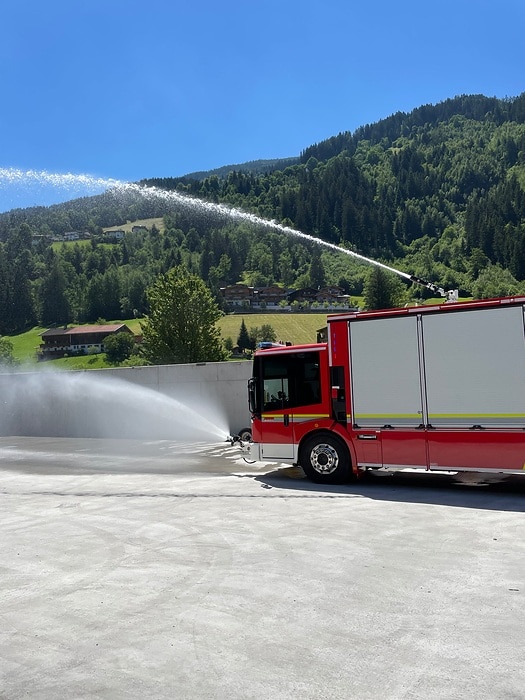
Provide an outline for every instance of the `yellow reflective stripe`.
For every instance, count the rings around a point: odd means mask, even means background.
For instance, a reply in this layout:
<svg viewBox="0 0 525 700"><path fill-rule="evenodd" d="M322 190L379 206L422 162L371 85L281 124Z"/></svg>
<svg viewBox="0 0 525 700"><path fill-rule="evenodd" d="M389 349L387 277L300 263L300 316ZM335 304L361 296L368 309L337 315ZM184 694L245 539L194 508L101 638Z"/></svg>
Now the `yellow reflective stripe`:
<svg viewBox="0 0 525 700"><path fill-rule="evenodd" d="M354 418L367 419L391 418L416 419L420 419L421 414L417 413L413 414L411 413L401 414L395 413L397 414L383 413L378 414L364 413L356 413Z"/></svg>
<svg viewBox="0 0 525 700"><path fill-rule="evenodd" d="M294 415L293 413L293 418L319 419L328 418L330 418L329 414L299 414L295 413Z"/></svg>
<svg viewBox="0 0 525 700"><path fill-rule="evenodd" d="M463 419L476 418L491 419L506 418L525 419L525 413L472 413L429 413L429 418L450 418ZM354 418L367 419L392 418L402 418L407 419L416 418L420 418L421 414L398 413L394 414L386 413L356 413ZM346 417L351 418L350 413Z"/></svg>
<svg viewBox="0 0 525 700"><path fill-rule="evenodd" d="M492 414L484 413L429 413L429 418L458 418L462 419L477 418L489 419L494 418L517 418L521 419L525 418L525 414L521 413L490 413Z"/></svg>
<svg viewBox="0 0 525 700"><path fill-rule="evenodd" d="M295 413L291 414L285 414L290 418L294 419L298 418L305 419L321 419L330 418L330 414L302 414ZM269 420L280 421L284 419L284 414L262 414L262 420Z"/></svg>

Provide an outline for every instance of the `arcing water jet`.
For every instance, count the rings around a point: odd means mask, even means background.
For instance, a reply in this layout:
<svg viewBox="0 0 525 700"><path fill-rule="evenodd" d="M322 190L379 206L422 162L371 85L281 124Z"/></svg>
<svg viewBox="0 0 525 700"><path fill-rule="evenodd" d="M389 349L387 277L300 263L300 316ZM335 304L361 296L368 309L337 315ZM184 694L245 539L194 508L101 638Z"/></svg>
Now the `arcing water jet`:
<svg viewBox="0 0 525 700"><path fill-rule="evenodd" d="M108 190L116 195L128 193L143 197L160 199L166 202L174 203L182 207L210 213L230 219L247 222L255 226L278 231L310 243L316 244L351 257L362 262L378 267L395 274L409 281L423 286L451 301L457 300L457 290L447 292L439 285L426 281L353 251L296 230L292 228L224 204L218 204L195 198L176 191L167 191L151 186L147 186L111 179L98 178L85 175L63 174L55 174L42 171L7 169L0 169L0 186L4 183L21 185L30 182L64 189L69 192L75 187L84 188L86 193L100 192L102 190Z"/></svg>

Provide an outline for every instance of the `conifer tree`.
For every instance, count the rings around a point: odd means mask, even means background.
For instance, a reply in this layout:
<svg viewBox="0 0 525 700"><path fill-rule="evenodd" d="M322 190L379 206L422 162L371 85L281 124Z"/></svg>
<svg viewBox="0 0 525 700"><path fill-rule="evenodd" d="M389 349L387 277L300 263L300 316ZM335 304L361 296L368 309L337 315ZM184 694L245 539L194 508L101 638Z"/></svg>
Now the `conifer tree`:
<svg viewBox="0 0 525 700"><path fill-rule="evenodd" d="M251 348L251 340L243 317L241 324L239 334L237 341L237 346L243 350L243 352Z"/></svg>
<svg viewBox="0 0 525 700"><path fill-rule="evenodd" d="M401 304L403 300L404 287L398 279L378 266L373 266L365 283L363 292L365 304L367 310L372 310L392 308Z"/></svg>

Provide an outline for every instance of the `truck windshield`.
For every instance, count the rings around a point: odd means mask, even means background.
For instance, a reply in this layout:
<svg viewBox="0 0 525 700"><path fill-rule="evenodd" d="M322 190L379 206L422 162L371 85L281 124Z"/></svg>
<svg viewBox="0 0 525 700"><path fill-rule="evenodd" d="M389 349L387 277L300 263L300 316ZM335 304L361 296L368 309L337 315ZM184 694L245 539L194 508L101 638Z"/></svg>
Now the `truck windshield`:
<svg viewBox="0 0 525 700"><path fill-rule="evenodd" d="M319 351L296 353L278 353L274 355L262 355L256 358L254 364L254 372L255 382L258 389L255 393L258 399L256 408L264 412L279 410L314 404L321 401Z"/></svg>

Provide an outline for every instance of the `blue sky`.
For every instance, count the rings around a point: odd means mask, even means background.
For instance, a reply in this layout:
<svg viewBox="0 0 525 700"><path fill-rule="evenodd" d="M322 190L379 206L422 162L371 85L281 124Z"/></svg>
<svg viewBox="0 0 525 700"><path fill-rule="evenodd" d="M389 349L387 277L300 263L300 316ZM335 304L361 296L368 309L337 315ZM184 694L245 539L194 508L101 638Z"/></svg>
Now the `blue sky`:
<svg viewBox="0 0 525 700"><path fill-rule="evenodd" d="M51 203L94 192L100 185L41 186L42 178L22 175L27 171L94 176L129 181L150 177L169 177L252 160L296 156L308 146L336 134L426 104L466 93L511 98L525 91L525 3L521 0L443 0L430 2L373 0L357 3L350 0L205 0L183 3L178 0L47 0L5 0L1 8L0 75L0 212L19 206Z"/></svg>

